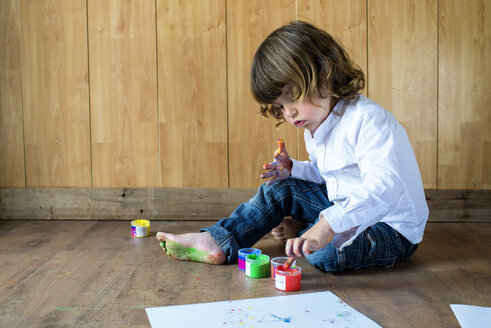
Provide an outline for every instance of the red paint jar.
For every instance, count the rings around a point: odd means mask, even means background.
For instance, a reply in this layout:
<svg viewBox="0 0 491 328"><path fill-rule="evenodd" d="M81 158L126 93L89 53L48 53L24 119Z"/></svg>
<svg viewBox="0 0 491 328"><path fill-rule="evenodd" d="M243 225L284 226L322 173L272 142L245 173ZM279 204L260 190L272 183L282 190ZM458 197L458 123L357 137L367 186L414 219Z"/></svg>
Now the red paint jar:
<svg viewBox="0 0 491 328"><path fill-rule="evenodd" d="M283 266L277 266L275 273L275 288L282 291L296 291L300 289L301 285L301 268L299 267L284 269Z"/></svg>
<svg viewBox="0 0 491 328"><path fill-rule="evenodd" d="M287 261L288 261L289 257L276 257L271 259L271 277L274 281L275 277L275 271L276 267L284 265ZM295 262L296 264L295 260L291 266L291 267L295 267Z"/></svg>

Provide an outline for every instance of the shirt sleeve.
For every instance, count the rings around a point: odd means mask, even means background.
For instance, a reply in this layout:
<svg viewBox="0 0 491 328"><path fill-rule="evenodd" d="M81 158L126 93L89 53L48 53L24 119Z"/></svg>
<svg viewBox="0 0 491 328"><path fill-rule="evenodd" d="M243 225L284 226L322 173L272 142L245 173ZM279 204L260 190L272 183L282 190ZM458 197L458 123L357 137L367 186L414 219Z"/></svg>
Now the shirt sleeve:
<svg viewBox="0 0 491 328"><path fill-rule="evenodd" d="M326 183L320 174L316 163L312 161L300 161L292 159L292 163L293 163L292 167L291 176L295 178L320 184Z"/></svg>
<svg viewBox="0 0 491 328"><path fill-rule="evenodd" d="M356 231L345 244L349 244L358 234L379 221L395 207L401 195L404 183L398 171L397 140L398 129L403 129L391 114L385 111L374 111L365 112L352 120L347 120L351 123L346 127L347 135L346 140L353 149L355 158L360 170L361 184L349 192L345 199L338 201L332 206L321 212L322 216L327 220L335 233L342 233L354 228L358 227Z"/></svg>

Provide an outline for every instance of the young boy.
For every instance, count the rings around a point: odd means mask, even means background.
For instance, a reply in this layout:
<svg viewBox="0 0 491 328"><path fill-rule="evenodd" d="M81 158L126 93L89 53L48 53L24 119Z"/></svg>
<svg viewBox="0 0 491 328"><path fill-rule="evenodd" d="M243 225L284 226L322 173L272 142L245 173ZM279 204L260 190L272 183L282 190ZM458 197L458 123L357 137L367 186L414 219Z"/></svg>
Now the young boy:
<svg viewBox="0 0 491 328"><path fill-rule="evenodd" d="M256 195L249 201L240 205L232 214L200 232L180 235L158 232L157 237L168 254L176 258L218 264L235 262L239 248L250 247L271 230L278 239L285 239L283 218L290 215L297 223L294 227L305 227L296 238L287 239L285 251L288 256L305 257L310 263L321 270L333 272L372 266L389 266L412 255L422 239L428 215L428 210L418 166L405 130L390 113L374 102L360 94L365 82L363 72L353 64L344 50L329 34L305 22L293 22L278 29L266 38L256 51L251 70L251 89L254 97L261 105L263 116L269 114L279 120L304 129L304 137L310 160L303 162L291 159L283 143L275 154L275 161L264 166L268 171L262 178L272 177L271 181L261 185Z"/></svg>

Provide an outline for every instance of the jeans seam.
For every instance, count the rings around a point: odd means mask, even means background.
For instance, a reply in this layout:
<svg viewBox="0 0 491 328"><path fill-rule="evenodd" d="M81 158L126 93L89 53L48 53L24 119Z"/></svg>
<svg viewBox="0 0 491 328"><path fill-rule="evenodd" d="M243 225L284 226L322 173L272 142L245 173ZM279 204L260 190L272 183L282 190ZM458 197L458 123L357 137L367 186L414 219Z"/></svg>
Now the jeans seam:
<svg viewBox="0 0 491 328"><path fill-rule="evenodd" d="M223 246L234 237L233 235L229 233L226 238L222 239L219 243L217 240L217 244L218 244L220 248L224 248L221 246Z"/></svg>

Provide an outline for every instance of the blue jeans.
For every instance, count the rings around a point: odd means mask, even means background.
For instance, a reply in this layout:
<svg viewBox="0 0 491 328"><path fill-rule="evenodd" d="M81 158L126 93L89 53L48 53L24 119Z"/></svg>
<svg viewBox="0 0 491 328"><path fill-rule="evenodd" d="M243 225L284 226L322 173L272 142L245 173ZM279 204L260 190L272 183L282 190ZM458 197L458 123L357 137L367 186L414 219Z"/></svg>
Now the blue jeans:
<svg viewBox="0 0 491 328"><path fill-rule="evenodd" d="M237 207L230 217L222 219L212 226L200 230L209 232L227 256L228 264L237 261L237 251L242 248L251 247L265 235L281 223L284 217L288 216L307 225L307 230L317 222L321 211L333 205L328 199L325 186L297 179L289 178L270 185L262 184L253 198ZM352 244L341 249L336 249L331 243L305 257L311 264L322 271L335 272L344 270L375 266L391 267L397 261L409 258L417 248L391 227L384 223L377 223L358 235Z"/></svg>

